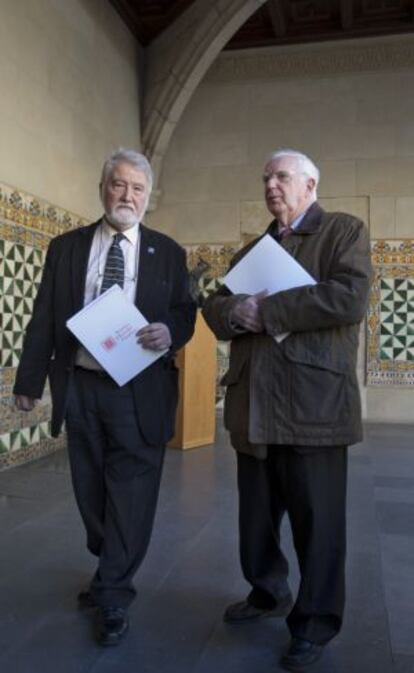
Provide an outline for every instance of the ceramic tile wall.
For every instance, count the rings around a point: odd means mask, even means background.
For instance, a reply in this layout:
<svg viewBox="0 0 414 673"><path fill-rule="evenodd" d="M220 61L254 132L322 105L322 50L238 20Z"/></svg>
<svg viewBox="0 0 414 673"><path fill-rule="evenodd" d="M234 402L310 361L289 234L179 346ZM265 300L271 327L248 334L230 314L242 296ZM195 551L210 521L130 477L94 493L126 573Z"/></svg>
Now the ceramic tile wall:
<svg viewBox="0 0 414 673"><path fill-rule="evenodd" d="M374 387L393 386L414 389L414 239L397 240L375 239L372 243L372 253L375 275L371 293L368 315L367 384Z"/></svg>
<svg viewBox="0 0 414 673"><path fill-rule="evenodd" d="M41 277L47 247L51 238L86 222L74 214L56 207L29 194L4 184L0 184L0 404L1 408L0 423L0 468L20 463L45 454L62 444L63 438L54 441L50 437L50 398L47 388L43 398L31 413L19 412L14 408L12 391L16 370L21 352L24 333L30 318Z"/></svg>

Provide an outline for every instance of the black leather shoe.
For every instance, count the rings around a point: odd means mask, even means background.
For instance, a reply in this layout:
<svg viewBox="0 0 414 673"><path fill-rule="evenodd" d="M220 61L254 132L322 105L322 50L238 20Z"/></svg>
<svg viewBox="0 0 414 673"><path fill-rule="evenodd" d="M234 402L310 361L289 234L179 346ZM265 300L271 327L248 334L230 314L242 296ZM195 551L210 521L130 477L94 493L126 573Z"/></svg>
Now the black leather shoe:
<svg viewBox="0 0 414 673"><path fill-rule="evenodd" d="M320 659L323 651L323 645L318 644L310 641L294 637L291 641L288 651L282 658L280 662L281 666L286 669L295 673L300 673Z"/></svg>
<svg viewBox="0 0 414 673"><path fill-rule="evenodd" d="M291 610L293 603L291 595L289 594L279 601L275 607L270 609L258 608L251 604L246 600L238 602L229 606L226 610L223 617L224 621L228 623L237 624L259 620L264 618L281 617L286 616Z"/></svg>
<svg viewBox="0 0 414 673"><path fill-rule="evenodd" d="M78 608L82 610L93 609L97 607L97 604L90 591L87 589L79 592L77 598Z"/></svg>
<svg viewBox="0 0 414 673"><path fill-rule="evenodd" d="M96 613L95 620L95 634L97 642L103 646L111 646L119 644L119 643L125 635L129 626L128 618L125 609L113 607L99 607Z"/></svg>

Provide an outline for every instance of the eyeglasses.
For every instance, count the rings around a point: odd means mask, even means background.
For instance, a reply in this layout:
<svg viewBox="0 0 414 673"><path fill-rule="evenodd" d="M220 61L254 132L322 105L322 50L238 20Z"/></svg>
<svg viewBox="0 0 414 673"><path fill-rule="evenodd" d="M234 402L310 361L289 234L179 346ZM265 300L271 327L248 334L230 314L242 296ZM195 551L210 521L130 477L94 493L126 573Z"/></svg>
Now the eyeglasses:
<svg viewBox="0 0 414 673"><path fill-rule="evenodd" d="M274 178L282 184L288 184L291 182L294 175L299 173L296 171L286 171L280 170L282 171L274 171L267 173L263 174L263 183L266 184L272 179Z"/></svg>

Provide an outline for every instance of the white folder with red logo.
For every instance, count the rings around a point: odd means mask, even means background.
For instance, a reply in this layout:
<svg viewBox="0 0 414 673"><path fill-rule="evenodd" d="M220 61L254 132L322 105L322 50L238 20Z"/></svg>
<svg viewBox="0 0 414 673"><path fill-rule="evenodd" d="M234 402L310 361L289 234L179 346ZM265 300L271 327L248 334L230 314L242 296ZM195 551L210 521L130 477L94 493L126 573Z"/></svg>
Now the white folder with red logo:
<svg viewBox="0 0 414 673"><path fill-rule="evenodd" d="M125 384L169 350L158 351L144 349L137 341L136 332L149 323L133 303L132 304L122 291L119 285L115 284L105 292L69 319L66 324L68 328L99 363L106 372L121 386Z"/></svg>

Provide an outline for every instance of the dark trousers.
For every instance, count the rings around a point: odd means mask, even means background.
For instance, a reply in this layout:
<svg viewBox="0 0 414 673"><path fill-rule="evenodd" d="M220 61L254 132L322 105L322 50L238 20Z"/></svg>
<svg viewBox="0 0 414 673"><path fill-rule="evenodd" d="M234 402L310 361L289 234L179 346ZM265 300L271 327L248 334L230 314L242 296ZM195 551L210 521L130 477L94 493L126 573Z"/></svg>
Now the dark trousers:
<svg viewBox="0 0 414 673"><path fill-rule="evenodd" d="M247 600L257 607L272 607L289 592L288 581L288 563L280 547L280 525L286 511L290 521L295 549L297 554L301 577L297 599L287 621L292 636L323 644L336 635L342 626L345 594L346 508L347 447L296 447L275 445L269 447L267 459L261 460L238 452L239 519L241 564L245 578L253 586Z"/></svg>
<svg viewBox="0 0 414 673"><path fill-rule="evenodd" d="M128 384L120 388L109 378L79 369L75 369L69 397L66 422L70 463L75 496L86 529L88 549L98 557L98 566L90 587L92 593L98 604L104 606L127 607L135 595L132 579L146 553L152 530L161 476L165 447L147 446L138 426L132 389Z"/></svg>

